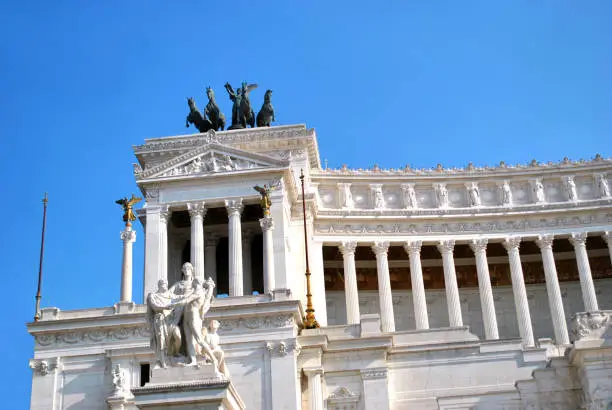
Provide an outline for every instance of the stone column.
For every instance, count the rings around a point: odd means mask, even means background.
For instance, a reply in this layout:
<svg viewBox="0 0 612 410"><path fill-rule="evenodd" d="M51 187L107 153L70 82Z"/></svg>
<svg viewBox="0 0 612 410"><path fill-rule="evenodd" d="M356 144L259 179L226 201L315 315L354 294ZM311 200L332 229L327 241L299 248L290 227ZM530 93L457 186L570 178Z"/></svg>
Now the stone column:
<svg viewBox="0 0 612 410"><path fill-rule="evenodd" d="M345 297L347 316L347 324L356 324L360 323L360 315L356 272L355 259L355 251L357 246L357 242L343 242L339 247L340 250L343 256L344 266L344 275Z"/></svg>
<svg viewBox="0 0 612 410"><path fill-rule="evenodd" d="M310 409L313 410L324 410L323 402L322 385L321 377L323 373L323 368L303 368L304 372L308 378L308 382Z"/></svg>
<svg viewBox="0 0 612 410"><path fill-rule="evenodd" d="M206 260L205 269L205 276L212 278L215 283L217 283L217 277L216 256L217 246L219 242L219 236L214 233L210 233L206 235L205 244L205 262ZM217 290L215 286L215 292Z"/></svg>
<svg viewBox="0 0 612 410"><path fill-rule="evenodd" d="M240 218L243 207L241 198L236 200L225 200L225 204L227 209L229 220L229 225L228 229L229 233L228 239L229 255L229 296L243 296L243 276L242 253L241 222Z"/></svg>
<svg viewBox="0 0 612 410"><path fill-rule="evenodd" d="M375 242L372 248L376 256L377 264L379 302L381 317L381 326L383 332L395 332L395 327L390 279L389 273L388 258L387 254L389 246L389 242L383 241L385 242Z"/></svg>
<svg viewBox="0 0 612 410"><path fill-rule="evenodd" d="M160 279L168 280L167 271L168 267L167 254L168 256L167 234L168 206L164 205L152 206L145 208L146 216L145 241L145 262L144 301L149 293L157 291L157 284Z"/></svg>
<svg viewBox="0 0 612 410"><path fill-rule="evenodd" d="M415 315L416 329L429 329L429 325L425 290L420 255L422 244L422 240L412 240L405 243L404 247L409 256L411 278L413 302Z"/></svg>
<svg viewBox="0 0 612 410"><path fill-rule="evenodd" d="M244 295L253 295L252 274L251 245L252 243L253 232L251 229L247 229L243 232L242 239L242 249L243 271L243 277Z"/></svg>
<svg viewBox="0 0 612 410"><path fill-rule="evenodd" d="M498 326L497 322L492 289L490 279L486 249L488 239L473 239L469 245L475 255L481 305L485 332L485 339L490 340L499 339Z"/></svg>
<svg viewBox="0 0 612 410"><path fill-rule="evenodd" d="M520 335L525 346L534 346L534 339L529 308L519 250L521 237L507 237L503 243L503 245L507 251L509 258L510 269L513 291L514 296Z"/></svg>
<svg viewBox="0 0 612 410"><path fill-rule="evenodd" d="M590 312L599 310L588 257L586 246L587 232L581 232L579 233L572 233L569 239L574 247L579 274L584 304L586 312Z"/></svg>
<svg viewBox="0 0 612 410"><path fill-rule="evenodd" d="M125 230L121 232L121 238L123 242L123 249L122 270L121 283L120 302L132 302L132 296L132 245L136 239L136 232L131 229L131 226L127 226Z"/></svg>
<svg viewBox="0 0 612 410"><path fill-rule="evenodd" d="M190 255L192 264L194 268L194 277L204 281L204 241L203 220L206 212L205 203L203 202L195 202L193 203L188 203L187 206L191 222L191 253Z"/></svg>
<svg viewBox="0 0 612 410"><path fill-rule="evenodd" d="M460 301L454 261L453 252L455 241L453 240L442 240L437 246L438 249L442 256L446 292L450 327L459 327L463 325Z"/></svg>
<svg viewBox="0 0 612 410"><path fill-rule="evenodd" d="M603 235L602 236L608 247L611 261L612 263L612 231L605 231Z"/></svg>
<svg viewBox="0 0 612 410"><path fill-rule="evenodd" d="M264 281L264 293L271 293L274 288L275 290L275 275L274 256L273 237L274 223L271 217L267 216L259 220L263 235L263 253L264 251L263 259Z"/></svg>
<svg viewBox="0 0 612 410"><path fill-rule="evenodd" d="M556 343L560 345L566 345L570 343L568 333L563 304L553 252L552 248L554 237L553 235L541 235L536 242L541 251L545 275L546 285L549 303L554 330Z"/></svg>

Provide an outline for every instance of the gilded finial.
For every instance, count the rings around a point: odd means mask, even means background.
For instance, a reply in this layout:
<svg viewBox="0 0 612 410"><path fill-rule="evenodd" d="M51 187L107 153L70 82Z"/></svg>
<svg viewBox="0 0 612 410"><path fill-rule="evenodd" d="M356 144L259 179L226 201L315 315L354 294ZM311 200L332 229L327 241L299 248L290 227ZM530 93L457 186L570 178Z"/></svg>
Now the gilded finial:
<svg viewBox="0 0 612 410"><path fill-rule="evenodd" d="M133 206L143 199L132 194L131 198L124 197L124 198L114 201L118 204L121 205L124 211L123 217L123 221L124 221L127 227L131 227L131 222L136 220L136 217L133 211Z"/></svg>

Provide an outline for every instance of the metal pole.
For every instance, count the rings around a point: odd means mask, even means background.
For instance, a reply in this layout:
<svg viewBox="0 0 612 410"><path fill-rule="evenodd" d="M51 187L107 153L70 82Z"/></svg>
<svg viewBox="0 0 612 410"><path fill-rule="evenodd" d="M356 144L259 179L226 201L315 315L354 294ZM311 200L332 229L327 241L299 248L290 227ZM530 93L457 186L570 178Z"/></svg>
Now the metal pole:
<svg viewBox="0 0 612 410"><path fill-rule="evenodd" d="M319 328L319 325L315 317L315 310L312 304L311 284L310 279L311 275L309 267L308 245L308 241L306 215L305 190L304 189L304 177L303 170L301 170L300 180L301 181L303 213L304 231L305 250L306 264L306 270L305 274L306 278L307 291L306 298L307 296L306 316L304 322L304 328L309 329Z"/></svg>
<svg viewBox="0 0 612 410"><path fill-rule="evenodd" d="M37 321L40 319L40 307L41 295L42 277L43 269L44 247L46 224L46 216L48 200L48 196L45 191L45 195L42 201L44 206L43 215L42 235L41 239L40 258L39 262L38 283L36 298L36 303L34 320Z"/></svg>

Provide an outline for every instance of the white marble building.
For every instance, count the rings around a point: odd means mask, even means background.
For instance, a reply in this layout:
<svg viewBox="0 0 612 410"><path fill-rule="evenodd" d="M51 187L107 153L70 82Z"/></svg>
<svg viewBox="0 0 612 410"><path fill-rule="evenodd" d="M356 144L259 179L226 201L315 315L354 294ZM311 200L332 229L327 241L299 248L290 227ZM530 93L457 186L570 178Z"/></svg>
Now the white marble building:
<svg viewBox="0 0 612 410"><path fill-rule="evenodd" d="M120 301L108 301L111 306L69 311L44 307L40 321L27 324L35 340L31 409L139 409L132 396L116 401L118 388L137 395L146 390L153 358L144 306L132 301L131 245L145 242L144 298L165 278L170 285L179 280L181 263L191 260L197 278L213 277L219 296L207 317L219 320L222 343L234 387L247 409L277 410L306 409L612 409L612 160L596 157L592 160L510 166L419 169L322 169L315 132L297 125L150 139L133 148L137 159L133 173L147 203L137 212L147 234L137 239L134 232L122 233L126 256L122 276L109 274L121 286ZM299 174L305 173L308 239L314 305L320 329L302 330L305 301L304 231ZM260 197L253 185L274 185L270 218L263 218ZM166 393L169 404L179 391ZM120 378L116 366L127 370Z"/></svg>

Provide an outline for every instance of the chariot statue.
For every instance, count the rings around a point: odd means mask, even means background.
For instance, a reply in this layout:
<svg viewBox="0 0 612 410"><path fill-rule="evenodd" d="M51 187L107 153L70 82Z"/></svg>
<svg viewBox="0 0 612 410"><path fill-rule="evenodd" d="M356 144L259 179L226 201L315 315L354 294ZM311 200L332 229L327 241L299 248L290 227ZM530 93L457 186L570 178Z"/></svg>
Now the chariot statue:
<svg viewBox="0 0 612 410"><path fill-rule="evenodd" d="M257 84L247 84L246 82L242 82L241 87L234 91L232 87L229 83L225 83L225 87L233 104L232 111L232 123L229 129L241 129L246 128L249 124L251 128L255 127L255 116L250 103L249 94L253 89L257 88Z"/></svg>

